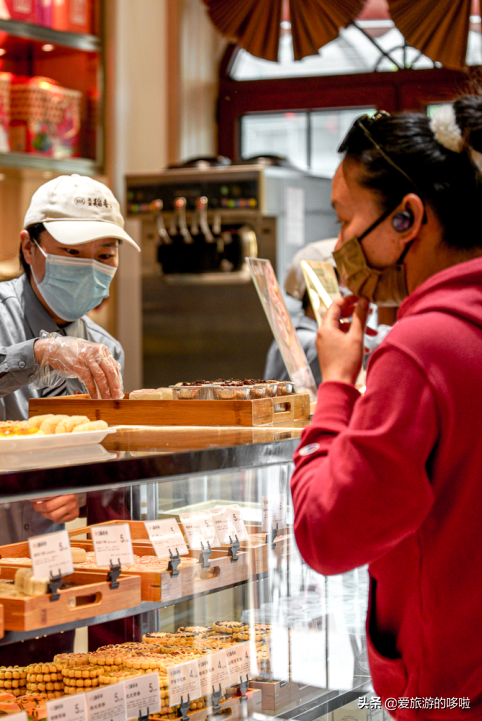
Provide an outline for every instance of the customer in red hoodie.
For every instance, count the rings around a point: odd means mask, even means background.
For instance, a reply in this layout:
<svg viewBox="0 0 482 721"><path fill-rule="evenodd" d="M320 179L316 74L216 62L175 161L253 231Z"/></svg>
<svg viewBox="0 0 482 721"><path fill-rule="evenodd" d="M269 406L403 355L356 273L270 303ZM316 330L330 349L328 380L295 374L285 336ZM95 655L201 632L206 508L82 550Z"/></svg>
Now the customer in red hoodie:
<svg viewBox="0 0 482 721"><path fill-rule="evenodd" d="M341 225L335 258L342 280L360 300L345 298L332 304L319 331L317 343L323 380L312 424L304 431L295 458L296 467L291 484L295 514L295 535L302 556L318 573L335 574L369 563L370 599L367 626L369 660L375 690L396 720L482 719L482 454L481 450L482 374L482 97L465 97L439 109L432 120L421 114L364 116L356 122L339 150L345 155L334 179L332 201ZM362 397L353 385L361 364L368 299L382 305L400 305L397 323L369 360L366 392ZM340 331L341 316L354 316L348 334Z"/></svg>

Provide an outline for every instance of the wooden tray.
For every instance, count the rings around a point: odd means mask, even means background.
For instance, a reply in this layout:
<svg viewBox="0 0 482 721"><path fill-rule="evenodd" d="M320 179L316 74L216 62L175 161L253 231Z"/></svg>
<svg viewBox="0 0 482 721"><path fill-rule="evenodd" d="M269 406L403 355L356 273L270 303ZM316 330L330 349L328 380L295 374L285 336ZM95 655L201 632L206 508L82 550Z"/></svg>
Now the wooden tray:
<svg viewBox="0 0 482 721"><path fill-rule="evenodd" d="M168 571L161 573L152 570L128 571L123 571L123 575L132 575L141 578L141 592L142 600L156 602L174 601L178 599L203 593L247 580L249 576L249 555L245 552L239 552L237 561L233 563L227 553L227 549L214 549L209 560L210 568L204 569L198 564L179 569L179 576L172 576L172 572ZM134 554L155 556L155 551L149 539L143 521L128 521L130 527ZM72 547L81 547L88 551L93 551L92 540L75 540L75 536L86 533L90 534L90 526L76 528L69 532ZM189 551L188 556L199 560L201 551ZM95 569L92 573L100 573L105 575L105 571ZM126 521L112 521L112 523L126 523Z"/></svg>
<svg viewBox="0 0 482 721"><path fill-rule="evenodd" d="M278 711L282 707L299 700L298 684L288 680L282 681L269 680L263 681L254 680L250 682L250 688L256 689L261 691L262 697L261 704L263 710Z"/></svg>
<svg viewBox="0 0 482 721"><path fill-rule="evenodd" d="M251 574L257 574L269 571L269 546L267 543L257 546L252 546L242 543L241 550L249 554L250 558L250 570ZM275 538L273 551L276 557L276 568L282 564L283 558L289 559L289 537L279 539ZM261 533L260 526L247 526L248 533ZM291 529L280 529L278 532L280 536L287 536Z"/></svg>
<svg viewBox="0 0 482 721"><path fill-rule="evenodd" d="M283 423L310 417L310 396L306 394L294 394L272 398L242 401L216 400L166 400L95 400L78 397L32 398L29 402L29 417L46 413L76 415L85 415L91 420L104 420L110 425L200 426L259 426Z"/></svg>
<svg viewBox="0 0 482 721"><path fill-rule="evenodd" d="M84 619L136 606L141 602L141 579L134 575L121 574L118 579L120 586L116 589L111 589L109 581L100 578L98 573L77 570L65 579L77 583L76 587L59 591L60 598L56 601L51 601L48 594L40 596L20 598L0 597L4 612L4 626L6 630L19 631L28 631ZM10 564L3 564L0 560L1 578L13 581L17 569L25 566Z"/></svg>
<svg viewBox="0 0 482 721"><path fill-rule="evenodd" d="M249 717L254 713L261 712L262 695L260 690L249 688L246 693L246 699L248 700L241 703L241 696L232 696L225 701L219 704L221 710L215 715L211 706L197 711L190 711L186 714L191 721L203 721L217 719L220 721L235 721ZM149 716L150 721L159 721L159 717L153 716Z"/></svg>

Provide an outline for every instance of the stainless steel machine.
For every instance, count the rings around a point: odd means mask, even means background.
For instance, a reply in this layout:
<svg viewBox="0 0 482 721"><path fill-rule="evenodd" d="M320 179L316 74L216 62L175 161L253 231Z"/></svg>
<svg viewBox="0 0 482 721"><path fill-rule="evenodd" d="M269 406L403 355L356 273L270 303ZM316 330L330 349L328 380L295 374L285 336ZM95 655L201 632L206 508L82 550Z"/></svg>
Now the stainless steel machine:
<svg viewBox="0 0 482 721"><path fill-rule="evenodd" d="M143 387L153 387L188 380L228 377L261 377L272 335L245 263L245 256L256 256L270 259L281 283L293 256L304 244L335 235L335 218L329 202L331 183L330 179L315 177L291 167L277 167L258 163L246 165L186 167L170 169L154 175L129 175L126 179L127 216L131 227L134 219L140 226L138 234L142 248L142 281Z"/></svg>

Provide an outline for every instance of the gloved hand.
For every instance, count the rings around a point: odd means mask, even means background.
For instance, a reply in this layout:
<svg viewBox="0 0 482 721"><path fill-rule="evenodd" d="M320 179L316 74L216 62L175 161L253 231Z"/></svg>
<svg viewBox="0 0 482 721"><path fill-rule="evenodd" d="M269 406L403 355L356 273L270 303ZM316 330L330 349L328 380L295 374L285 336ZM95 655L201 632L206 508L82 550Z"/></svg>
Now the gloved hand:
<svg viewBox="0 0 482 721"><path fill-rule="evenodd" d="M34 344L34 355L39 367L36 373L34 382L37 387L55 387L62 378L80 378L91 398L116 399L123 399L123 383L119 364L115 360L106 346L81 339L57 334L43 334Z"/></svg>

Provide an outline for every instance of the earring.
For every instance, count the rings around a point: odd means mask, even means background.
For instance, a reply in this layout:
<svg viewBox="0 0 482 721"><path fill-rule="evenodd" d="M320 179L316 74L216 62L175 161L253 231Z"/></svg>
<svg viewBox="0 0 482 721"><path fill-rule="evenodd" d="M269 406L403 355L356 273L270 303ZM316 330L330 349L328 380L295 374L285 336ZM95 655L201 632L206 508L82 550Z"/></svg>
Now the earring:
<svg viewBox="0 0 482 721"><path fill-rule="evenodd" d="M398 213L393 217L392 222L393 228L398 232L404 232L410 228L413 225L414 219L412 212L409 210L405 210Z"/></svg>

